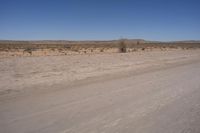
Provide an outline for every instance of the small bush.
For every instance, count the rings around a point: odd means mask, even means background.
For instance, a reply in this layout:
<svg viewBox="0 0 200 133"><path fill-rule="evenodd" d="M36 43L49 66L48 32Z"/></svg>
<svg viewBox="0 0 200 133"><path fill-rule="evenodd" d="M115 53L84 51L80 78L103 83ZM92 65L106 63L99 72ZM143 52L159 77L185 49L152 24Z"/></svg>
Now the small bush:
<svg viewBox="0 0 200 133"><path fill-rule="evenodd" d="M23 51L26 52L27 52L32 55L32 49L31 48L27 48Z"/></svg>
<svg viewBox="0 0 200 133"><path fill-rule="evenodd" d="M122 53L126 53L127 52L126 47L125 40L123 39L121 39L119 43L120 51Z"/></svg>

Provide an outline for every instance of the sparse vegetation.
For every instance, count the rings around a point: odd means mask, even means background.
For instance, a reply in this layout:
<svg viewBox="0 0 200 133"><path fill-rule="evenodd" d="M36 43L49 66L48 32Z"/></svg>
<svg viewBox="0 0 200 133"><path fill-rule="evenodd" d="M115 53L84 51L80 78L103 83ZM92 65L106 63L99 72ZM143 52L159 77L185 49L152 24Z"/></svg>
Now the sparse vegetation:
<svg viewBox="0 0 200 133"><path fill-rule="evenodd" d="M0 51L9 52L18 52L23 51L23 53L28 53L33 56L33 51L41 51L45 52L48 51L57 52L63 55L63 53L68 53L72 52L81 53L81 51L84 53L110 52L114 51L116 53L118 48L118 52L124 53L128 52L132 52L140 50L145 51L143 50L150 49L155 49L155 48L163 50L168 49L186 49L184 50L191 49L200 48L200 42L171 42L167 43L159 42L153 42L141 40L137 40L119 39L121 40L105 41L0 41Z"/></svg>

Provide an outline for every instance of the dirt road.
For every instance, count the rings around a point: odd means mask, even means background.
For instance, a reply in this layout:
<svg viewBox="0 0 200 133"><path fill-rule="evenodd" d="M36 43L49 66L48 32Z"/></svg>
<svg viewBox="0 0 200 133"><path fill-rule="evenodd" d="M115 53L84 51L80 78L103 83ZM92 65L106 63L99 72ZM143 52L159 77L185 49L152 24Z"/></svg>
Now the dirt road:
<svg viewBox="0 0 200 133"><path fill-rule="evenodd" d="M142 58L145 63L139 64L130 64L135 56L129 55L122 55L127 56L131 59L126 61L130 63L124 70L118 69L112 73L106 72L101 75L92 76L91 72L88 77L77 80L69 81L61 80L52 84L48 82L38 83L36 78L34 84L29 83L29 87L26 83L22 84L26 87L19 89L20 85L14 82L15 76L12 80L12 85L8 84L1 76L1 88L2 92L0 96L0 133L200 133L200 51L196 51L168 53L161 56L163 54L147 54L143 56L136 56ZM5 59L1 61L1 70L5 77L11 77L8 72L5 72L5 65L9 70L9 61L14 59ZM29 58L16 59L22 64ZM2 87L11 87L10 92ZM116 67L117 61L113 61ZM110 67L113 63L109 61ZM101 61L101 57L96 60ZM30 78L33 83L34 81L32 78ZM18 69L15 71L23 71ZM64 78L62 76L56 78ZM29 68L29 71L33 70Z"/></svg>

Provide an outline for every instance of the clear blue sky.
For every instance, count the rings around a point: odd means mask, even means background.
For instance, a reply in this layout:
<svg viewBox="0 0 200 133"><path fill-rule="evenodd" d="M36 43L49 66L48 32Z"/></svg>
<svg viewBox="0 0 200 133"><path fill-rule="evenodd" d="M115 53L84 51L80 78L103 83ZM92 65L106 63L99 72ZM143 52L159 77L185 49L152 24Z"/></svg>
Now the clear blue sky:
<svg viewBox="0 0 200 133"><path fill-rule="evenodd" d="M124 38L138 38L150 40L159 40L163 41L176 40L200 40L200 0L0 0L0 39L29 40L83 40L106 40Z"/></svg>

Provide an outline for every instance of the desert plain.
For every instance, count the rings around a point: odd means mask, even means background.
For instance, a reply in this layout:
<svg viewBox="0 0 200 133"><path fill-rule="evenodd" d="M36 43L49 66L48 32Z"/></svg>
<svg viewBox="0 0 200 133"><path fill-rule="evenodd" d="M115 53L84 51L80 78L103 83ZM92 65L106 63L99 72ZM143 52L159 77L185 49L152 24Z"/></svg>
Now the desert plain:
<svg viewBox="0 0 200 133"><path fill-rule="evenodd" d="M150 50L140 50L132 52L125 52L121 53L115 52L102 52L94 54L90 53L74 54L67 55L65 54L54 56L49 55L27 56L2 56L0 59L0 133L200 133L200 48L189 49L173 48L164 50L155 48Z"/></svg>

